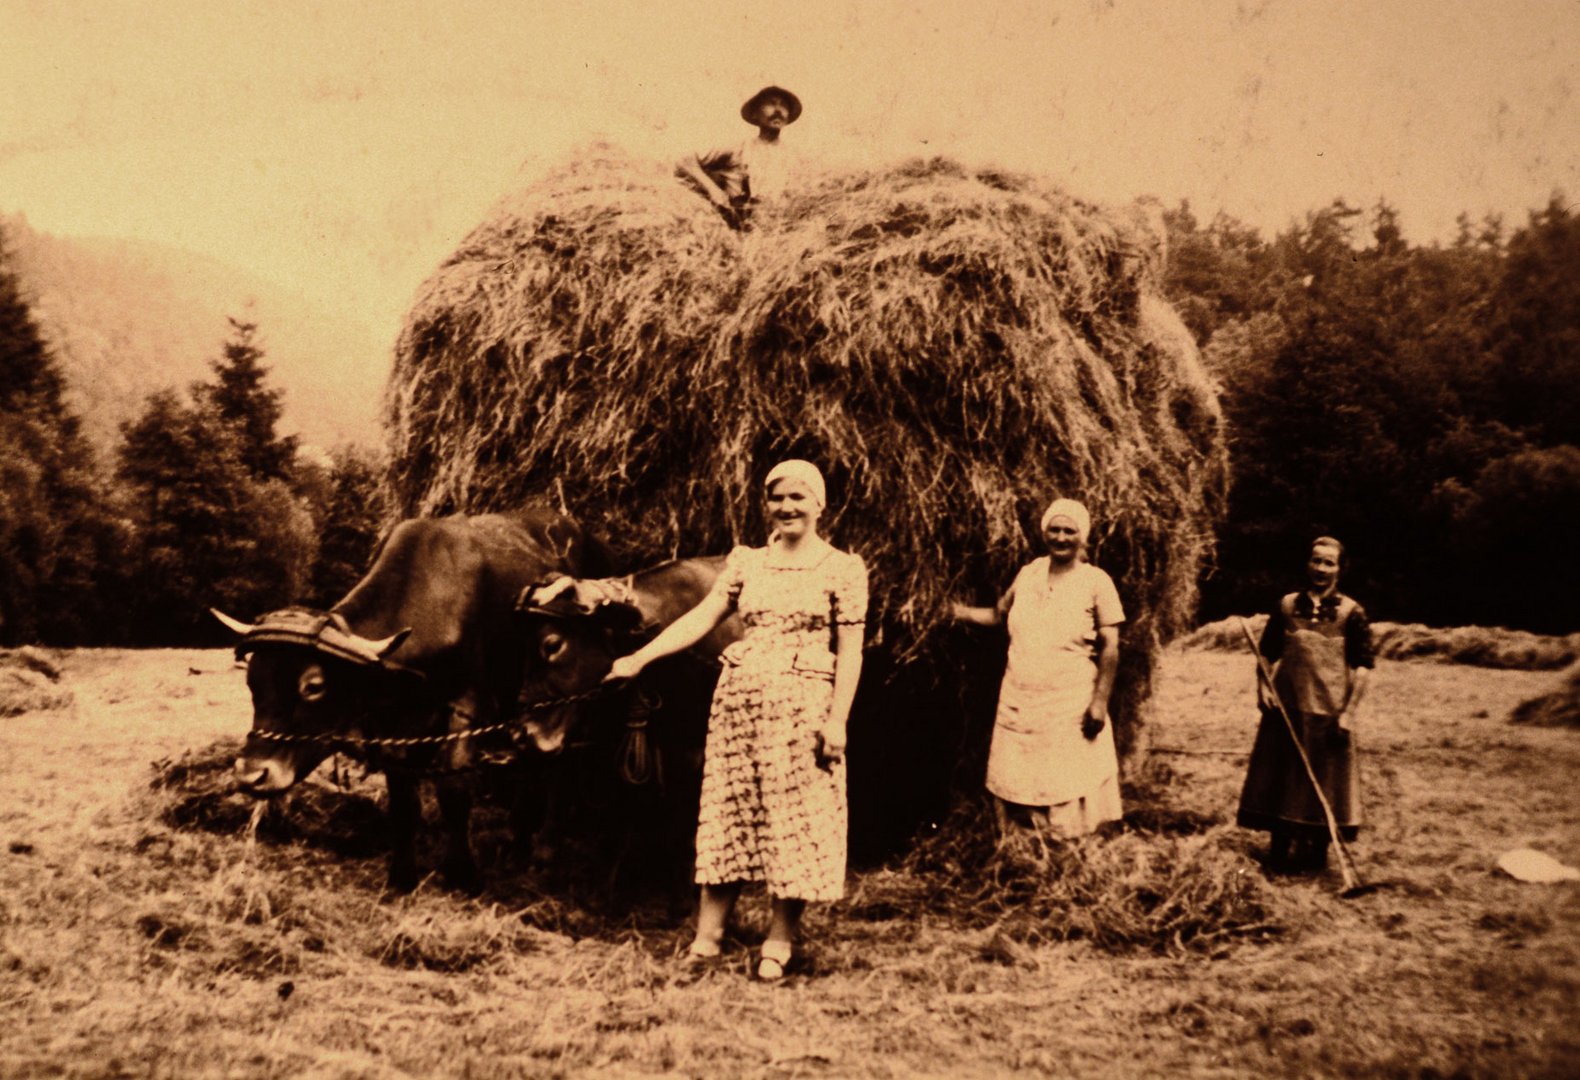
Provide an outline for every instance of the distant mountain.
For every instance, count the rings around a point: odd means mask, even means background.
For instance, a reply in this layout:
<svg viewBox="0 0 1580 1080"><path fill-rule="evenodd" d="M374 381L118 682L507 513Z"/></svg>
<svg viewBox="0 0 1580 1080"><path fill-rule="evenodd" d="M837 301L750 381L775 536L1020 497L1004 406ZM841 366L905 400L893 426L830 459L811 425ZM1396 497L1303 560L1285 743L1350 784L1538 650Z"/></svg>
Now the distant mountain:
<svg viewBox="0 0 1580 1080"><path fill-rule="evenodd" d="M32 230L22 216L0 216L0 230L35 316L62 364L71 401L82 417L86 433L107 464L119 442L119 422L137 417L147 394L166 387L181 388L210 374L208 362L221 355L231 316L257 323L273 385L283 391L282 433L297 433L304 443L326 449L344 442L376 445L382 394L390 366L391 346L368 327L314 303L313 299L214 258L154 242L111 238L58 237Z"/></svg>

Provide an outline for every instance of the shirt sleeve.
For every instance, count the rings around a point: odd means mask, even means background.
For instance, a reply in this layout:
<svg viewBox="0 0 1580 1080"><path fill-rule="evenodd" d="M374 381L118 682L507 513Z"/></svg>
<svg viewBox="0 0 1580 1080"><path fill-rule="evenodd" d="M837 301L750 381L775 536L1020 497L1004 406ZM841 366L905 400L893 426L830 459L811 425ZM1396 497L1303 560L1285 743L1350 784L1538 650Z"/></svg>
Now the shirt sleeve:
<svg viewBox="0 0 1580 1080"><path fill-rule="evenodd" d="M701 150L681 160L677 171L683 175L687 174L691 166L699 167L732 197L741 193L747 168L741 146L716 146Z"/></svg>
<svg viewBox="0 0 1580 1080"><path fill-rule="evenodd" d="M740 144L715 144L696 151L693 156L698 163L711 167L737 166L741 164L742 154Z"/></svg>
<svg viewBox="0 0 1580 1080"><path fill-rule="evenodd" d="M1096 567L1097 576L1094 582L1094 603L1095 623L1097 628L1116 625L1125 622L1126 616L1117 589L1110 575Z"/></svg>
<svg viewBox="0 0 1580 1080"><path fill-rule="evenodd" d="M869 602L868 573L861 556L852 553L841 559L842 565L833 589L833 606L835 622L839 625L852 625L865 626Z"/></svg>
<svg viewBox="0 0 1580 1080"><path fill-rule="evenodd" d="M1344 632L1345 665L1353 669L1375 667L1375 651L1369 619L1364 609L1356 603L1345 623Z"/></svg>
<svg viewBox="0 0 1580 1080"><path fill-rule="evenodd" d="M1263 657L1272 662L1277 662L1281 657L1284 645L1286 626L1282 603L1279 604L1269 616L1259 641L1258 650Z"/></svg>
<svg viewBox="0 0 1580 1080"><path fill-rule="evenodd" d="M724 565L710 591L713 595L720 596L733 608L736 604L744 581L744 566L750 550L742 546L736 546L728 554Z"/></svg>

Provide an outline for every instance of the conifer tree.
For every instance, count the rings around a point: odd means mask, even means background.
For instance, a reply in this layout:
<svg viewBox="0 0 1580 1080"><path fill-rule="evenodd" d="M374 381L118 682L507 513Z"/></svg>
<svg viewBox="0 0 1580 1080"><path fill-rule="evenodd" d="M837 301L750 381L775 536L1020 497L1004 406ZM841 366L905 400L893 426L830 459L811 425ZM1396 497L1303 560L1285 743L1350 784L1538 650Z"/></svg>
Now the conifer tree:
<svg viewBox="0 0 1580 1080"><path fill-rule="evenodd" d="M307 504L288 484L295 470L296 440L277 436L281 392L268 386L254 324L231 319L232 334L223 359L212 362L213 381L193 384L188 401L169 390L150 395L139 419L123 425L118 474L139 532L139 623L149 640L170 643L218 641L219 629L207 614L213 606L246 619L305 597L316 552L315 527Z"/></svg>
<svg viewBox="0 0 1580 1080"><path fill-rule="evenodd" d="M65 400L65 380L36 323L0 235L0 641L11 643L39 640L62 644L97 638L95 593L105 556L115 546L114 524L104 508L91 450Z"/></svg>
<svg viewBox="0 0 1580 1080"><path fill-rule="evenodd" d="M345 595L368 568L376 548L387 510L380 486L382 464L374 454L352 447L343 447L335 450L325 499L318 509L320 543L311 581L311 603L320 607L328 607Z"/></svg>
<svg viewBox="0 0 1580 1080"><path fill-rule="evenodd" d="M296 453L297 441L294 437L277 435L276 428L282 414L282 392L264 384L270 370L264 363L265 353L259 341L257 324L230 317L231 336L224 345L221 358L210 362L214 380L194 387L195 396L214 410L220 419L234 430L239 441L241 458L250 473L257 479L287 479Z"/></svg>

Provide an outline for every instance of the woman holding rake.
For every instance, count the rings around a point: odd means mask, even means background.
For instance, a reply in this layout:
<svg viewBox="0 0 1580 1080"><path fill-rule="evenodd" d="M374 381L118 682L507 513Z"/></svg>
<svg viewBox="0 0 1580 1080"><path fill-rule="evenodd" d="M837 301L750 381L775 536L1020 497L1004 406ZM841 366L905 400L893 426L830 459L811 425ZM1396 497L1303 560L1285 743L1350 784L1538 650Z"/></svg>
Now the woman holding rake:
<svg viewBox="0 0 1580 1080"><path fill-rule="evenodd" d="M1365 609L1338 589L1343 553L1342 543L1324 535L1312 542L1306 566L1308 588L1284 596L1268 621L1258 645L1259 654L1273 665L1271 686L1259 674L1258 691L1261 719L1251 755L1237 818L1239 825L1271 833L1267 866L1276 872L1325 870L1330 841L1324 797L1342 841L1356 838L1361 822L1357 757L1353 733L1357 712L1366 692L1375 655ZM1291 726L1299 735L1300 747L1291 739ZM1301 761L1302 746L1310 769Z"/></svg>

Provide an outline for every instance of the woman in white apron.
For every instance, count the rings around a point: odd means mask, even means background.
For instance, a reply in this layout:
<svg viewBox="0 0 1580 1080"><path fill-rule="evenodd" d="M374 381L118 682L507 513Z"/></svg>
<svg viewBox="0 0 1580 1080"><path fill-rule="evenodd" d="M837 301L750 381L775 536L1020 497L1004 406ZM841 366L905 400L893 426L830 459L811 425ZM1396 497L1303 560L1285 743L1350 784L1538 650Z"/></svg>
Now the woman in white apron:
<svg viewBox="0 0 1580 1080"><path fill-rule="evenodd" d="M994 608L954 606L957 620L987 626L1008 625L1008 663L1001 687L988 764L986 787L997 799L1001 827L1012 818L1029 818L1032 824L1062 838L1083 835L1122 816L1117 755L1107 709L1119 658L1119 625L1126 617L1110 575L1083 560L1091 520L1085 507L1073 499L1057 499L1045 511L1040 526L1050 554L1026 565Z"/></svg>

